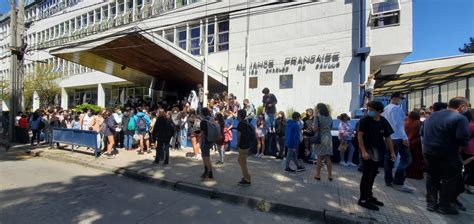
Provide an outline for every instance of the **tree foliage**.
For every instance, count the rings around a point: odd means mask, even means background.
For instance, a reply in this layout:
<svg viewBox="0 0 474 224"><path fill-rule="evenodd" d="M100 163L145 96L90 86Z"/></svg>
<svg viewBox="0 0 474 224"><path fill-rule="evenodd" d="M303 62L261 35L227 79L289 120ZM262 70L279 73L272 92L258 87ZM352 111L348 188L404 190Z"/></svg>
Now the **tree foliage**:
<svg viewBox="0 0 474 224"><path fill-rule="evenodd" d="M10 80L2 78L1 80L0 78L0 100L6 101L10 99Z"/></svg>
<svg viewBox="0 0 474 224"><path fill-rule="evenodd" d="M466 43L462 48L459 48L459 51L463 53L474 53L474 37L470 37L470 43Z"/></svg>
<svg viewBox="0 0 474 224"><path fill-rule="evenodd" d="M36 91L39 97L41 104L47 106L54 105L56 96L60 93L61 90L58 83L58 79L60 76L59 72L53 70L53 67L49 65L40 65L36 64L33 73L25 74L23 85L24 89L23 93L25 102L25 107L31 107L33 100L33 93Z"/></svg>

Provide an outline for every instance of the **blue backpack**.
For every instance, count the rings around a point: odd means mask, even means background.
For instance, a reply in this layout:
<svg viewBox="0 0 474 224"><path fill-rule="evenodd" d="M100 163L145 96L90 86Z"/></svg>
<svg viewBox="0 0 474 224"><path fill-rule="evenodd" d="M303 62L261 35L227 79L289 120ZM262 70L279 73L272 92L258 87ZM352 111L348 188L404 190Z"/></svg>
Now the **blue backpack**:
<svg viewBox="0 0 474 224"><path fill-rule="evenodd" d="M138 131L146 131L147 122L146 121L144 118L144 116L138 117L138 120L136 122L136 126Z"/></svg>

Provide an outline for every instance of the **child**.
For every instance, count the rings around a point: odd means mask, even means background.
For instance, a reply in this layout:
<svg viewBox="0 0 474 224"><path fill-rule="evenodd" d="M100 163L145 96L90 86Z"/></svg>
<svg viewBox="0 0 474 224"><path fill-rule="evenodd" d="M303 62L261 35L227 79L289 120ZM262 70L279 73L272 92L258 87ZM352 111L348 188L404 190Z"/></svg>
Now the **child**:
<svg viewBox="0 0 474 224"><path fill-rule="evenodd" d="M74 118L73 122L72 123L72 129L78 129L76 130L80 129L80 117L76 115Z"/></svg>
<svg viewBox="0 0 474 224"><path fill-rule="evenodd" d="M255 156L256 157L261 157L264 155L265 143L265 124L264 120L261 120L261 119L257 121L257 127L256 131L257 141L257 152Z"/></svg>
<svg viewBox="0 0 474 224"><path fill-rule="evenodd" d="M286 167L285 171L288 172L293 173L298 172L305 171L305 167L299 165L297 158L298 149L300 142L300 137L301 131L300 120L301 116L298 112L294 112L292 115L292 120L288 120L286 124L286 128L285 132L286 136L285 141L285 145L288 149L286 160ZM293 161L297 167L296 171L290 168L290 161Z"/></svg>

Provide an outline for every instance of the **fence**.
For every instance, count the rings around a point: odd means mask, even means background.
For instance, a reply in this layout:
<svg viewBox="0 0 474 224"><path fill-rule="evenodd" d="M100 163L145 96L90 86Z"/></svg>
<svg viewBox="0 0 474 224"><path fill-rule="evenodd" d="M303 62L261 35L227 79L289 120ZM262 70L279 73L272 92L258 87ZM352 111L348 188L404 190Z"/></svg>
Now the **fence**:
<svg viewBox="0 0 474 224"><path fill-rule="evenodd" d="M57 128L53 128L52 139L52 143L61 143L71 145L71 151L74 152L74 146L80 146L87 147L95 149L94 154L96 157L100 156L100 149L98 143L97 136L97 132L92 131L73 129Z"/></svg>

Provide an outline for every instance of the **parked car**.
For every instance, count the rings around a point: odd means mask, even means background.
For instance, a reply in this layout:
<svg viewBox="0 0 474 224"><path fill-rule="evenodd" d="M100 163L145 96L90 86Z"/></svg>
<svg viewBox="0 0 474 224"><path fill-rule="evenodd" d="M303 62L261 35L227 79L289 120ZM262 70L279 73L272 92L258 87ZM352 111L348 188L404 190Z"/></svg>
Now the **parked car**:
<svg viewBox="0 0 474 224"><path fill-rule="evenodd" d="M339 133L338 127L339 129L340 120L336 119L333 119L332 127L331 132L333 144L333 152L332 161L335 162L340 162L340 154L338 149L340 142L338 137ZM358 164L359 160L359 151L357 138L356 134L356 130L354 133L354 138L352 142L354 146L355 149L352 163ZM356 128L359 121L359 119L352 119L349 121L352 126L352 127Z"/></svg>

